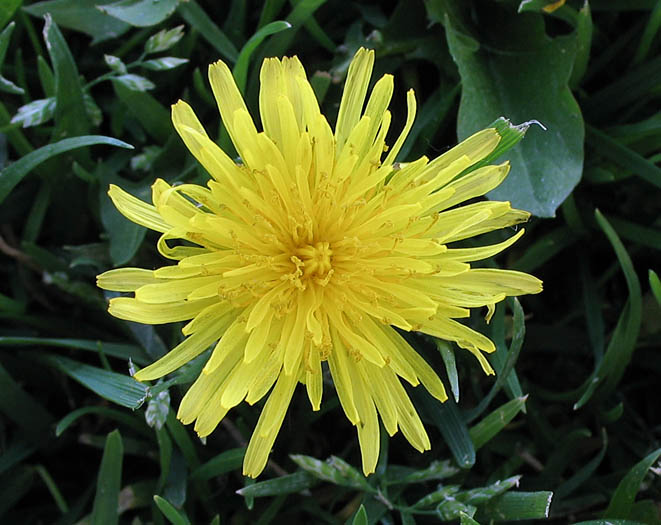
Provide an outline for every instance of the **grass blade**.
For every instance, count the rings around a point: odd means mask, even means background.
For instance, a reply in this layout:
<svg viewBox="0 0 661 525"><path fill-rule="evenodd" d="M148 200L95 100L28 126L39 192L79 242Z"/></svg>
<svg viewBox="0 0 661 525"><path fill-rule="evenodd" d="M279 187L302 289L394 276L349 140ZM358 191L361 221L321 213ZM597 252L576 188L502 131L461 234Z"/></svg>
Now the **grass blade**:
<svg viewBox="0 0 661 525"><path fill-rule="evenodd" d="M117 429L108 434L97 480L97 487L90 521L91 525L116 525L119 519L118 508L118 499L121 482L123 454L122 437Z"/></svg>

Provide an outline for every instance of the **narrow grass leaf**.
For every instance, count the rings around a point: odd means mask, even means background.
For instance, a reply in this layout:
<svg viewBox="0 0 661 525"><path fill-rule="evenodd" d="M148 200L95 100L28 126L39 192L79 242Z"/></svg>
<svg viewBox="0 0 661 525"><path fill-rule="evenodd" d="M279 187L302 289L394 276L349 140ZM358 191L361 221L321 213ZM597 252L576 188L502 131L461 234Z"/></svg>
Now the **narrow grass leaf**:
<svg viewBox="0 0 661 525"><path fill-rule="evenodd" d="M454 399L458 404L460 395L459 388L459 382L454 351L450 347L449 343L440 339L436 339L435 342L443 360L450 384Z"/></svg>
<svg viewBox="0 0 661 525"><path fill-rule="evenodd" d="M172 525L190 525L190 522L187 517L180 512L169 502L165 499L157 495L153 496L154 501L159 509Z"/></svg>
<svg viewBox="0 0 661 525"><path fill-rule="evenodd" d="M0 28L4 27L4 26L12 17L14 13L21 5L23 0L4 0L0 6Z"/></svg>
<svg viewBox="0 0 661 525"><path fill-rule="evenodd" d="M156 2L152 0L121 0L121 1L106 5L100 5L96 7L102 12L133 26L142 27L147 27L155 25L163 21L173 13L179 3L179 0L160 0Z"/></svg>
<svg viewBox="0 0 661 525"><path fill-rule="evenodd" d="M194 481L205 481L225 474L241 467L245 453L245 447L227 450L214 457L191 472L190 480Z"/></svg>
<svg viewBox="0 0 661 525"><path fill-rule="evenodd" d="M440 430L458 465L462 468L470 468L475 462L475 448L469 434L468 429L456 404L452 398L442 403L420 388L415 388L412 392L416 407L423 417L429 420Z"/></svg>
<svg viewBox="0 0 661 525"><path fill-rule="evenodd" d="M553 492L547 491L540 491L536 492L508 492L500 496L489 501L485 506L480 508L478 515L478 519L482 520L482 516L489 520L500 521L512 521L528 519L537 519L548 518L551 503L553 496Z"/></svg>
<svg viewBox="0 0 661 525"><path fill-rule="evenodd" d="M97 479L96 492L90 521L91 525L115 525L119 522L118 503L118 498L121 485L123 454L123 445L121 435L117 429L108 434L106 441Z"/></svg>
<svg viewBox="0 0 661 525"><path fill-rule="evenodd" d="M16 337L6 336L0 336L0 347L5 346L37 346L56 347L89 351L97 353L101 351L106 355L128 360L129 359L133 360L136 364L143 365L149 364L152 360L141 348L135 345L119 343L111 343L107 342L81 339L55 338L28 337L20 336Z"/></svg>
<svg viewBox="0 0 661 525"><path fill-rule="evenodd" d="M589 2L585 1L582 8L578 9L578 14L576 18L576 54L569 83L572 88L578 87L586 72L590 56L591 46L593 34L593 24Z"/></svg>
<svg viewBox="0 0 661 525"><path fill-rule="evenodd" d="M191 27L199 32L223 57L232 63L237 61L239 53L235 46L199 5L195 0L179 3L178 12L182 17Z"/></svg>
<svg viewBox="0 0 661 525"><path fill-rule="evenodd" d="M609 240L615 252L626 281L629 294L628 300L624 307L603 358L591 376L584 384L585 392L573 407L577 409L582 407L591 397L598 387L602 396L612 392L622 377L631 359L639 335L642 318L642 294L640 284L631 259L612 226L597 209L594 214L598 224Z"/></svg>
<svg viewBox="0 0 661 525"><path fill-rule="evenodd" d="M14 380L6 369L0 364L0 398L0 410L5 416L11 420L30 437L29 442L35 442L42 438L44 433L49 425L52 421L53 417L33 396L29 394Z"/></svg>
<svg viewBox="0 0 661 525"><path fill-rule="evenodd" d="M650 269L648 272L648 277L651 290L658 304L661 305L661 281L655 271Z"/></svg>
<svg viewBox="0 0 661 525"><path fill-rule="evenodd" d="M106 399L122 406L134 409L142 405L148 394L148 387L129 376L81 363L61 356L47 355L42 358L46 363L50 364L81 384Z"/></svg>
<svg viewBox="0 0 661 525"><path fill-rule="evenodd" d="M128 87L126 83L118 80L113 80L113 86L116 94L119 98L126 106L131 115L137 119L149 135L160 144L165 144L172 133L172 126L170 120L170 114L163 105L148 93Z"/></svg>
<svg viewBox="0 0 661 525"><path fill-rule="evenodd" d="M354 516L352 521L352 525L368 525L369 522L367 512L363 504L361 504Z"/></svg>
<svg viewBox="0 0 661 525"><path fill-rule="evenodd" d="M54 134L57 139L67 136L78 136L85 135L89 132L90 124L85 107L79 72L73 56L61 32L49 13L44 16L45 20L43 35L54 72L55 80L55 93L56 101L55 118L56 128Z"/></svg>
<svg viewBox="0 0 661 525"><path fill-rule="evenodd" d="M569 227L561 226L538 238L526 249L525 254L516 261L513 266L514 269L525 272L532 272L539 268L556 255L564 250L576 242L578 238Z"/></svg>
<svg viewBox="0 0 661 525"><path fill-rule="evenodd" d="M592 348L595 362L599 362L603 356L605 344L605 329L602 311L602 303L599 296L596 283L588 267L588 259L585 247L581 247L578 253L579 272L582 285L582 294L584 305L584 309L588 335Z"/></svg>
<svg viewBox="0 0 661 525"><path fill-rule="evenodd" d="M262 497L299 492L312 486L317 483L317 478L305 471L300 471L293 474L286 475L273 479L252 484L238 490L237 494L246 497Z"/></svg>
<svg viewBox="0 0 661 525"><path fill-rule="evenodd" d="M620 142L595 127L587 126L587 143L591 145L603 156L611 160L617 164L639 176L658 188L661 188L661 169L645 158Z"/></svg>
<svg viewBox="0 0 661 525"><path fill-rule="evenodd" d="M295 4L293 9L285 19L291 26L291 30L272 38L269 43L268 56L280 56L285 54L291 45L299 28L308 20L318 8L326 2L326 0L302 0Z"/></svg>
<svg viewBox="0 0 661 525"><path fill-rule="evenodd" d="M644 478L649 470L661 456L661 447L648 455L635 465L631 469L620 482L612 496L609 505L603 514L603 518L619 518L624 519L628 518L635 500L636 496L640 489Z"/></svg>
<svg viewBox="0 0 661 525"><path fill-rule="evenodd" d="M245 94L245 90L247 79L247 75L250 59L254 51L261 43L267 37L285 30L291 28L291 23L284 21L274 21L261 28L255 33L251 37L243 46L233 69L233 74L240 91Z"/></svg>
<svg viewBox="0 0 661 525"><path fill-rule="evenodd" d="M570 495L592 476L601 463L605 455L608 445L608 441L605 429L603 432L603 445L597 454L597 455L584 465L573 475L570 478L563 482L556 488L555 493L556 500L563 499Z"/></svg>
<svg viewBox="0 0 661 525"><path fill-rule="evenodd" d="M52 157L71 150L97 144L101 144L130 149L134 149L131 145L119 140L110 137L97 135L90 135L63 139L59 141L42 147L29 153L0 171L0 204L18 183L31 171L37 166Z"/></svg>
<svg viewBox="0 0 661 525"><path fill-rule="evenodd" d="M619 218L612 217L609 221L620 237L657 250L661 250L661 232L659 229L646 226L642 226L633 222Z"/></svg>
<svg viewBox="0 0 661 525"><path fill-rule="evenodd" d="M637 64L643 61L648 55L654 39L659 32L661 25L661 3L657 2L648 19L645 28L641 37L640 42L633 59L633 63Z"/></svg>
<svg viewBox="0 0 661 525"><path fill-rule="evenodd" d="M330 482L337 485L344 486L367 492L374 492L374 488L367 482L364 476L353 467L340 458L332 455L326 462L317 459L310 456L300 455L290 455L290 458L300 467L314 476L322 480Z"/></svg>
<svg viewBox="0 0 661 525"><path fill-rule="evenodd" d="M386 473L387 477L387 483L393 485L398 484L402 484L406 485L412 483L422 482L430 480L439 480L448 478L456 474L460 471L457 467L452 464L450 460L445 460L441 461L432 461L428 468L417 470L411 468L394 465L389 465Z"/></svg>
<svg viewBox="0 0 661 525"><path fill-rule="evenodd" d="M61 419L57 424L55 430L56 437L60 436L73 424L82 417L92 414L100 418L109 419L120 423L149 438L153 437L153 432L149 429L134 416L124 411L102 406L88 406L74 410Z"/></svg>
<svg viewBox="0 0 661 525"><path fill-rule="evenodd" d="M527 399L527 395L522 397L516 398L506 403L494 411L477 424L470 429L469 434L476 450L485 445L488 441L502 430L523 408Z"/></svg>
<svg viewBox="0 0 661 525"><path fill-rule="evenodd" d="M36 473L39 475L46 486L57 506L59 511L63 514L67 513L70 509L56 483L46 468L42 465L36 465L34 468Z"/></svg>

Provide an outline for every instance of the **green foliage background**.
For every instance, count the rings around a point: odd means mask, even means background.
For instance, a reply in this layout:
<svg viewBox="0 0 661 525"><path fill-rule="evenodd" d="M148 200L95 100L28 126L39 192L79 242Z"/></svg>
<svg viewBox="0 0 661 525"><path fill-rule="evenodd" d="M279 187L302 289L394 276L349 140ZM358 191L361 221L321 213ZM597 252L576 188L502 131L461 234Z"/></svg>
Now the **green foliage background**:
<svg viewBox="0 0 661 525"><path fill-rule="evenodd" d="M20 524L213 523L482 523L545 519L557 523L660 524L661 417L659 408L661 285L657 275L661 245L661 111L661 2L654 0L570 0L551 13L544 10L548 0L403 0L386 2L330 0L203 1L199 0L2 0L0 8L0 382L0 521ZM147 200L154 178L204 183L207 176L186 151L170 124L168 106L183 97L225 149L232 151L204 75L208 64L221 58L231 66L251 108L255 111L261 58L297 54L304 63L327 116L334 120L349 60L360 45L376 49L375 75L395 73L394 130L405 117L405 91L414 87L419 101L418 118L399 160L435 155L503 115L516 124L537 120L543 124L505 130L515 142L527 128L526 137L505 154L514 167L507 181L490 196L535 213L524 238L497 264L533 273L545 281L545 293L500 305L488 327L478 314L470 322L497 342L492 360L498 379L485 377L471 358L444 343L411 335L412 344L444 375L456 397L441 405L416 388L412 396L430 431L433 451L418 455L399 435L384 441L377 473L366 479L360 473L357 440L329 387L320 413L312 413L302 396L295 397L265 473L255 482L240 476L243 450L259 411L240 405L204 444L174 418L173 409L202 364L194 361L159 384L144 386L129 377L127 366L148 364L181 340L180 326L149 327L113 319L105 312L107 298L94 285L94 275L119 265L160 266L152 235L116 213L105 192L112 182ZM495 232L488 241L501 241L508 232Z"/></svg>

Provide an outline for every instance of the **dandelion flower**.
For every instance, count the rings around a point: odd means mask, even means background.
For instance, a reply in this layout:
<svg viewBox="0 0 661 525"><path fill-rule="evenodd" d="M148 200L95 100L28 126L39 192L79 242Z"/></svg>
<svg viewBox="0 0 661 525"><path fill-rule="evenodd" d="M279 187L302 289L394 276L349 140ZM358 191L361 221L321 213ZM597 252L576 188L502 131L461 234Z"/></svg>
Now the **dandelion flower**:
<svg viewBox="0 0 661 525"><path fill-rule="evenodd" d="M419 452L430 449L430 440L400 380L423 387L440 402L448 399L440 378L400 333L414 330L455 343L473 353L487 374L494 373L484 354L495 350L491 340L456 320L468 317L470 308L494 305L508 296L541 292L540 280L517 271L471 268L470 263L493 256L511 245L523 234L523 230L499 244L475 248L450 248L449 243L526 221L528 212L512 209L509 203L483 201L459 207L455 205L489 192L507 176L509 164L487 165L461 175L493 151L501 138L494 128L480 131L434 160L424 157L404 165L394 162L414 121L416 106L413 90L407 93L408 119L391 149L384 144L392 121L388 107L393 91L393 76L383 75L366 100L374 59L374 52L360 48L350 64L334 132L323 115L298 58L266 59L261 67L259 105L263 132L257 129L227 66L222 61L209 66L209 78L223 121L241 160L235 162L210 139L189 105L180 100L172 108L173 124L187 147L212 177L206 187L189 184L173 186L159 179L152 186L152 206L112 185L108 193L119 211L134 222L161 233L157 250L178 264L155 269L126 268L107 271L98 277L98 287L135 295L110 299L109 313L119 318L150 324L189 321L183 328L185 339L168 354L135 374L137 381L153 380L166 376L215 344L201 374L183 397L177 417L204 437L211 433L231 408L244 401L252 405L268 395L245 455L243 474L256 477L263 471L298 382L304 384L313 410L320 409L323 385L322 363L326 362L345 415L357 429L364 474L374 473L379 453L379 416L390 436L399 430Z"/></svg>

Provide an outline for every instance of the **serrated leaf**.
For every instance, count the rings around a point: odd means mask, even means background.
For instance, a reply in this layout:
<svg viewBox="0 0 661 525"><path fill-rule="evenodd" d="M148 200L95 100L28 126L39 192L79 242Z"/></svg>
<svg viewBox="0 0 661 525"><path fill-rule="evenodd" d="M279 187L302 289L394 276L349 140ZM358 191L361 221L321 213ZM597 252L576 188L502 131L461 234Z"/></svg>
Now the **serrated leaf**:
<svg viewBox="0 0 661 525"><path fill-rule="evenodd" d="M167 50L174 46L184 35L183 30L184 26L181 25L169 30L162 30L150 37L145 44L144 50L146 54L153 54Z"/></svg>
<svg viewBox="0 0 661 525"><path fill-rule="evenodd" d="M143 67L150 70L157 71L167 70L175 68L188 62L190 60L176 57L160 57L162 58L153 59L142 62L141 65Z"/></svg>
<svg viewBox="0 0 661 525"><path fill-rule="evenodd" d="M119 37L129 29L129 25L98 10L96 6L108 0L77 0L73 2L69 0L54 0L34 3L23 7L26 12L37 17L42 17L48 12L59 26L82 32L92 37L92 44Z"/></svg>
<svg viewBox="0 0 661 525"><path fill-rule="evenodd" d="M498 11L507 8L491 3L488 8L496 11L492 17L488 11L478 23L500 25L497 29L479 33L497 35L498 40L481 43L464 33L446 18L446 35L452 56L459 68L462 84L462 92L457 125L458 136L462 139L483 128L502 114L516 123L537 119L548 128L547 132L531 130L525 140L504 157L512 164L510 175L500 186L487 195L491 199L511 201L514 207L524 209L542 217L552 217L559 206L579 181L582 173L584 128L580 110L569 89L568 83L575 56L575 37L570 35L551 39L546 36L542 16L531 13L517 15Z"/></svg>
<svg viewBox="0 0 661 525"><path fill-rule="evenodd" d="M38 125L47 122L53 118L55 112L56 102L54 97L34 100L33 101L19 108L14 116L11 120L12 124L21 123L23 128L25 128Z"/></svg>
<svg viewBox="0 0 661 525"><path fill-rule="evenodd" d="M123 61L118 57L111 55L105 54L104 59L105 63L109 66L111 70L119 74L123 74L127 73L127 68Z"/></svg>
<svg viewBox="0 0 661 525"><path fill-rule="evenodd" d="M155 87L155 84L148 79L144 77L137 75L128 73L130 74L121 75L113 77L113 81L121 84L127 88L134 91L146 91Z"/></svg>
<svg viewBox="0 0 661 525"><path fill-rule="evenodd" d="M54 156L74 149L97 144L105 144L130 149L134 149L131 145L110 137L94 135L64 139L40 148L24 156L19 160L0 171L0 203L4 200L11 191L30 171L43 162Z"/></svg>
<svg viewBox="0 0 661 525"><path fill-rule="evenodd" d="M155 25L161 22L170 16L177 7L179 0L122 0L114 3L96 6L100 11L133 26L142 27L147 27Z"/></svg>

